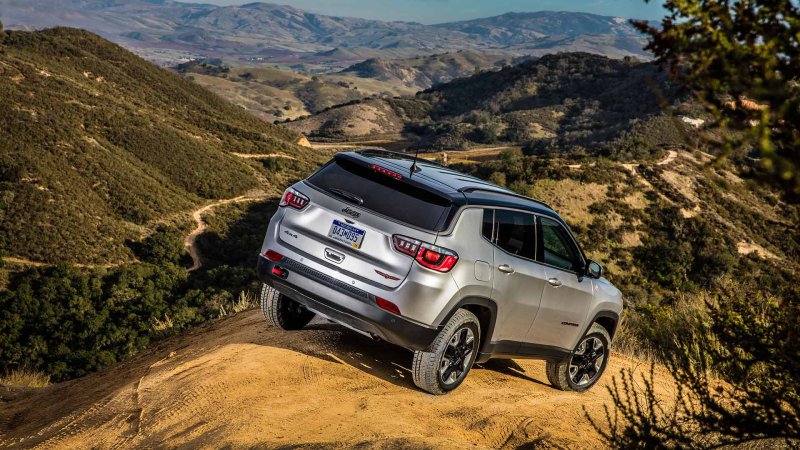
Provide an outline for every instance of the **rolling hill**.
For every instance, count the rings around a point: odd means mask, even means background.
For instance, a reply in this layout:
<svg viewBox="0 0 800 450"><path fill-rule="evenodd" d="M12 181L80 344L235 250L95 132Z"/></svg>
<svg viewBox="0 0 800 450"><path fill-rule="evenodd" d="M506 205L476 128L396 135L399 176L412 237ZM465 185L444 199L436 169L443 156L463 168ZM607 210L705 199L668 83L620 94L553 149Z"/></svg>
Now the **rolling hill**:
<svg viewBox="0 0 800 450"><path fill-rule="evenodd" d="M373 58L351 66L340 72L344 74L350 74L363 78L369 78L417 90L422 90L459 78L471 76L480 71L498 69L505 65L510 64L516 59L506 55L485 53L468 50L460 50L455 52L422 56L414 58L390 60Z"/></svg>
<svg viewBox="0 0 800 450"><path fill-rule="evenodd" d="M692 125L671 115L675 113L695 117L698 113L692 105L681 101L676 89L656 66L629 59L618 60L586 53L568 53L547 56L496 71L489 71L435 86L412 97L367 100L358 105L351 104L333 108L309 118L286 125L313 138L369 138L371 133L377 135L402 133L422 148L439 149L462 149L481 144L494 145L504 144L527 145L537 152L564 151L583 153L609 153L613 147L617 153L632 156L649 147L685 144L691 136ZM369 127L362 123L375 115L360 112L359 107L391 111L392 121L382 120ZM675 106L675 110L661 108L664 103Z"/></svg>
<svg viewBox="0 0 800 450"><path fill-rule="evenodd" d="M178 66L177 71L189 79L267 121L291 119L316 113L332 106L371 96L384 96L413 95L417 90L398 83L371 78L357 76L347 73L339 73L312 75L265 67L230 67L214 61L192 61Z"/></svg>
<svg viewBox="0 0 800 450"><path fill-rule="evenodd" d="M497 17L463 22L433 25L405 22L389 22L348 17L335 17L307 12L288 6L263 3L252 3L239 6L219 6L163 0L70 0L53 9L51 0L6 0L0 14L7 27L28 29L64 25L85 28L132 49L152 60L168 62L201 56L248 60L293 61L304 57L354 62L379 56L394 59L464 49L535 55L568 51L591 51L615 57L630 56L649 57L643 50L645 40L624 19L582 13L560 12L511 13Z"/></svg>
<svg viewBox="0 0 800 450"><path fill-rule="evenodd" d="M316 113L333 106L369 97L389 97L409 95L453 79L472 75L481 70L496 69L512 62L514 58L504 55L487 54L473 51L459 51L406 59L388 60L375 58L358 63L339 72L311 75L270 67L230 66L219 59L195 60L178 65L175 70L193 81L268 121L292 119Z"/></svg>
<svg viewBox="0 0 800 450"><path fill-rule="evenodd" d="M132 260L132 254L125 242L146 236L155 224L171 214L185 212L209 200L233 197L254 189L263 189L251 164L233 153L309 152L295 144L301 136L289 130L266 123L178 75L159 68L94 34L74 29L57 28L36 32L7 31L0 36L0 147L0 230L2 251L8 256L42 262L118 263Z"/></svg>

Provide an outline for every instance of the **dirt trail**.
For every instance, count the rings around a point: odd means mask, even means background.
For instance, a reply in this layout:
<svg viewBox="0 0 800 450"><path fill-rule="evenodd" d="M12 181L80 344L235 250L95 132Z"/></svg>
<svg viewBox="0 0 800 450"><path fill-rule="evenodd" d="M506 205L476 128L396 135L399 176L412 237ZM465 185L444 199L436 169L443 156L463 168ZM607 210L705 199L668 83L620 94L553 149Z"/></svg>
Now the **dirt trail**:
<svg viewBox="0 0 800 450"><path fill-rule="evenodd" d="M184 239L184 245L192 259L193 263L189 271L196 271L202 267L202 257L196 244L196 240L198 236L205 232L207 226L202 217L202 215L219 206L232 203L255 201L263 199L267 197L263 195L255 196L250 196L244 195L233 198L220 200L204 206L192 212L192 216L197 225Z"/></svg>
<svg viewBox="0 0 800 450"><path fill-rule="evenodd" d="M142 448L165 447L208 448L274 448L285 445L294 448L348 448L367 443L369 448L490 448L513 449L541 438L545 443L535 448L600 448L600 438L585 418L583 407L594 417L601 417L610 397L605 388L624 367L646 372L648 365L617 355L612 357L608 371L598 386L584 394L559 392L548 385L542 361L499 361L475 368L460 389L441 397L430 396L414 388L410 374L411 352L374 341L336 325L317 320L303 331L287 332L268 327L259 311L251 311L199 327L184 335L163 342L127 362L95 375L37 390L2 392L0 404L0 447L23 448L102 448ZM656 390L670 396L673 387L665 371L656 370Z"/></svg>
<svg viewBox="0 0 800 450"><path fill-rule="evenodd" d="M670 163L676 159L678 155L677 151L673 150L669 150L667 156L662 160L657 163L657 165L665 165Z"/></svg>
<svg viewBox="0 0 800 450"><path fill-rule="evenodd" d="M49 263L31 260L23 258L13 257L3 257L2 260L7 264L30 267L42 267L55 265L53 263ZM69 263L73 266L81 268L95 269L96 268L103 268L107 269L117 267L126 264L139 262L136 260L132 260L130 261L117 263L95 264Z"/></svg>
<svg viewBox="0 0 800 450"><path fill-rule="evenodd" d="M258 154L236 153L231 153L234 155L241 158L248 159L255 159L278 158L282 158L295 160L296 158L292 156L284 154L277 153L265 154Z"/></svg>

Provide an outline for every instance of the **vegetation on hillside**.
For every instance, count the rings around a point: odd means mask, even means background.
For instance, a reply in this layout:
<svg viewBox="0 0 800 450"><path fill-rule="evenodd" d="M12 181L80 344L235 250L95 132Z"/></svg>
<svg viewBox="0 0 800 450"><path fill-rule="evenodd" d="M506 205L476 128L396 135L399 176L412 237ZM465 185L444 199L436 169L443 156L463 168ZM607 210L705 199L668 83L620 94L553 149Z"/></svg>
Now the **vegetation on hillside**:
<svg viewBox="0 0 800 450"><path fill-rule="evenodd" d="M673 400L656 396L648 379L642 388L630 373L611 388L616 410L605 417L612 430L604 434L608 442L618 448L716 448L745 444L796 447L800 444L800 393L798 386L800 367L800 289L797 285L798 216L781 215L789 221L786 229L772 221L756 228L757 232L787 250L788 258L776 267L732 265L706 295L694 298L699 307L685 322L692 324L693 332L674 334L675 349L664 357L680 388ZM714 118L709 129L723 132L721 138L705 139L708 146L722 151L716 164L724 164L731 153L746 154L751 175L781 189L775 203L786 201L796 209L800 187L798 147L800 143L800 69L799 63L800 15L796 2L763 0L730 3L713 0L670 0L665 4L669 11L660 28L637 24L652 37L649 47L663 64L671 68L672 76L688 89Z"/></svg>
<svg viewBox="0 0 800 450"><path fill-rule="evenodd" d="M553 55L438 85L414 96L361 102L361 109L350 104L323 111L308 119L292 122L289 127L316 138L366 137L397 132L381 123L387 115L376 116L361 110L381 102L387 103L404 126L403 133L418 148L440 150L458 150L481 145L522 145L529 154L568 153L581 156L590 155L610 156L619 159L643 159L659 154L663 148L678 146L692 148L696 140L693 126L686 121L703 120L704 112L693 103L687 102L667 76L654 65L630 59L616 60L583 52ZM366 120L372 126L358 126Z"/></svg>
<svg viewBox="0 0 800 450"><path fill-rule="evenodd" d="M651 38L648 48L658 57L659 63L669 68L673 77L697 98L714 120L710 127L727 131L721 139L713 139L708 143L713 147L721 147L726 155L737 150L755 150L760 160L761 169L793 195L800 198L800 81L800 6L789 0L750 1L731 4L719 1L689 0L674 0L667 3L670 14L661 24L661 29L643 21L634 24Z"/></svg>
<svg viewBox="0 0 800 450"><path fill-rule="evenodd" d="M0 37L0 138L0 210L1 251L10 256L45 262L118 263L133 259L125 240L137 240L167 215L189 210L208 199L234 197L259 186L252 166L230 153L286 153L309 156L311 152L295 145L300 135L260 120L177 75L158 68L111 43L85 31L59 28L35 32L7 31Z"/></svg>
<svg viewBox="0 0 800 450"><path fill-rule="evenodd" d="M390 97L398 95L413 94L416 90L399 83L394 83L371 78L363 78L351 73L340 73L312 75L301 74L275 68L251 67L230 67L217 60L199 60L178 65L177 70L187 78L225 98L261 118L270 122L278 120L294 119L322 111L326 108L370 96L381 96Z"/></svg>

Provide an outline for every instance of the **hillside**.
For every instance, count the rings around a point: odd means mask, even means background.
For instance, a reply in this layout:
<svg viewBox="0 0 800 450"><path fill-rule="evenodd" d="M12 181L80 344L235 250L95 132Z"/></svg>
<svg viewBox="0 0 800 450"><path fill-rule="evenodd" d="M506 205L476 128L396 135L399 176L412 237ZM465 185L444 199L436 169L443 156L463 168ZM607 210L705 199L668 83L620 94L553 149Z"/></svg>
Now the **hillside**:
<svg viewBox="0 0 800 450"><path fill-rule="evenodd" d="M446 396L434 397L416 390L410 378L411 354L403 349L372 341L339 326L319 321L298 332L285 332L267 327L260 312L252 311L196 329L178 338L172 339L115 368L74 381L35 390L0 389L0 446L7 448L51 447L64 449L81 448L89 442L98 447L133 448L176 447L209 448L437 448L513 449L518 448L599 448L600 438L585 418L583 408L599 420L610 397L605 387L625 367L642 371L641 361L615 355L604 377L592 391L582 394L557 391L548 385L542 361L496 361L474 369L461 388ZM672 383L664 370L657 370L657 392L670 392Z"/></svg>
<svg viewBox="0 0 800 450"><path fill-rule="evenodd" d="M113 44L85 31L60 28L36 32L6 31L0 38L0 143L0 187L3 201L0 228L2 251L8 256L42 262L119 263L134 259L126 241L137 240L151 231L155 224L171 214L185 212L210 199L235 197L253 189L262 189L252 165L232 153L308 152L295 145L300 136L290 131L264 122L177 75L161 69Z"/></svg>
<svg viewBox="0 0 800 450"><path fill-rule="evenodd" d="M332 106L371 96L385 96L412 95L418 90L390 80L381 80L370 77L361 77L348 73L341 73L310 75L272 68L254 67L232 67L213 61L194 61L177 66L177 71L189 79L263 119L270 122L307 116Z"/></svg>
<svg viewBox="0 0 800 450"><path fill-rule="evenodd" d="M356 64L342 71L343 74L352 74L362 78L369 78L404 86L417 90L423 90L459 78L471 76L482 70L498 69L507 64L511 64L514 59L506 55L492 54L466 50L441 54L424 56L408 59L390 60L375 58Z"/></svg>
<svg viewBox="0 0 800 450"><path fill-rule="evenodd" d="M307 118L285 123L286 127L301 133L314 140L323 141L382 139L399 139L407 120L384 99L364 99L336 106Z"/></svg>
<svg viewBox="0 0 800 450"><path fill-rule="evenodd" d="M164 0L155 1L91 0L70 0L53 9L49 0L6 0L0 15L7 27L27 29L63 25L85 28L123 45L150 59L166 63L200 57L221 57L246 61L347 61L352 62L377 57L397 59L464 49L496 51L515 55L554 53L568 51L592 51L615 57L630 56L649 57L643 50L645 40L624 19L581 13L559 12L514 13L474 21L428 25L406 22L389 22L348 17L335 17L303 11L292 7L265 3L252 3L239 6L220 6Z"/></svg>
<svg viewBox="0 0 800 450"><path fill-rule="evenodd" d="M683 103L666 77L656 66L627 59L617 60L582 52L546 56L497 71L489 71L436 86L409 98L378 100L385 102L404 122L404 134L422 148L441 149L461 149L476 145L514 144L529 146L533 152L567 151L581 153L616 153L624 157L641 156L653 147L685 144L691 133L692 126L679 118L667 114L697 118L697 113L691 104ZM335 137L347 132L352 120L363 120L363 115L349 107L351 112L344 117L343 111L333 108L309 119L299 121L286 125L313 137ZM360 129L381 129L380 124ZM661 108L662 101L673 108ZM341 124L338 129L329 124Z"/></svg>
<svg viewBox="0 0 800 450"><path fill-rule="evenodd" d="M239 106L268 121L292 119L313 114L336 105L347 103L369 97L389 97L409 95L455 78L469 76L480 70L495 69L512 62L512 57L469 51L454 52L406 59L389 60L374 58L353 65L339 72L312 75L271 67L231 66L218 59L192 61L178 65L175 69L184 76Z"/></svg>

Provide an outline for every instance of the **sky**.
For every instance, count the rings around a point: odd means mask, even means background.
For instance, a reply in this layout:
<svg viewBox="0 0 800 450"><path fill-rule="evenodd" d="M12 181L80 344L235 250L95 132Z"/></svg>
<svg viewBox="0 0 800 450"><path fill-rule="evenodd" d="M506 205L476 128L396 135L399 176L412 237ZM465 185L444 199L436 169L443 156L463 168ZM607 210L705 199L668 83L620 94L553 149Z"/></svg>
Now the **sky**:
<svg viewBox="0 0 800 450"><path fill-rule="evenodd" d="M429 24L448 22L500 15L507 12L529 12L546 10L559 11L576 11L627 18L658 20L664 16L663 0L651 0L648 4L643 0L193 0L194 3L210 3L220 5L235 5L257 1L290 5L303 10L329 15L356 17L373 19L413 21Z"/></svg>

